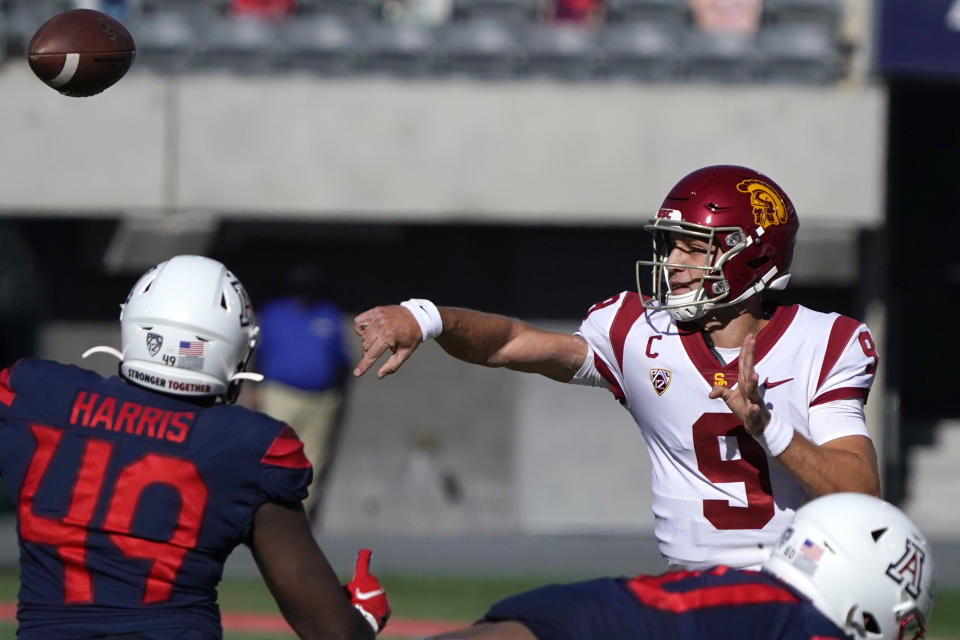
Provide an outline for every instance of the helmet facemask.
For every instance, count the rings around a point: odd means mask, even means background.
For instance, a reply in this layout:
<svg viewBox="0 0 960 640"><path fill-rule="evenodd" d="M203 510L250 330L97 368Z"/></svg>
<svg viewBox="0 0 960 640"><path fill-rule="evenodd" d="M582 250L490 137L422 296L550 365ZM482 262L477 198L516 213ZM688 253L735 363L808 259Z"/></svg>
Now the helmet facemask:
<svg viewBox="0 0 960 640"><path fill-rule="evenodd" d="M666 310L679 322L688 322L702 317L712 310L731 306L746 298L742 296L730 301L730 286L724 274L724 268L729 260L749 246L750 242L739 227L713 227L666 218L657 217L644 227L653 237L653 261L636 261L637 285L642 294L641 284L643 268L650 267L652 298L644 303L645 308ZM684 236L707 243L704 265L692 265L668 262L669 256L675 245L675 236ZM673 294L669 280L669 269L697 270L701 273L698 284L690 291L680 294Z"/></svg>

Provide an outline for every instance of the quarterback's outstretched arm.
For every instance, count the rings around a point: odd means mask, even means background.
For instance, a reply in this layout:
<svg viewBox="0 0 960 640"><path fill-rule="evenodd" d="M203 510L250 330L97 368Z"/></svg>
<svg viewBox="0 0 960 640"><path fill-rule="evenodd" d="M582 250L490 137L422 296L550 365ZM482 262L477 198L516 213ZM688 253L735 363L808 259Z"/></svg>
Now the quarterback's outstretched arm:
<svg viewBox="0 0 960 640"><path fill-rule="evenodd" d="M739 375L736 388L716 386L710 393L710 398L722 398L733 413L741 419L746 430L760 441L769 454L777 458L804 488L811 497L837 492L858 492L880 497L880 487L875 450L870 439L861 435L845 436L817 445L771 414L765 404L759 388L759 378L754 369L754 352L756 341L752 334L747 334L741 349ZM828 415L817 419L830 419Z"/></svg>
<svg viewBox="0 0 960 640"><path fill-rule="evenodd" d="M519 371L537 373L562 382L568 382L580 369L590 352L586 342L581 336L542 330L512 318L463 308L439 307L437 311L442 322L442 332L435 338L446 352L463 361L493 367L504 367ZM363 354L353 373L358 376L370 369L388 348L392 353L377 373L379 379L397 371L424 339L424 333L413 312L399 305L372 308L354 319L354 331L361 337Z"/></svg>

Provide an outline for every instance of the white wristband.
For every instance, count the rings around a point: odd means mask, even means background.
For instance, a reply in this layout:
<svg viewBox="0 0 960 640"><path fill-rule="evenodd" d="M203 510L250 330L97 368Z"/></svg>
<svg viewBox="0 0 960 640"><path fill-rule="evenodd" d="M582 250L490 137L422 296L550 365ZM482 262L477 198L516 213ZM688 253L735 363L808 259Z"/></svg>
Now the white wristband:
<svg viewBox="0 0 960 640"><path fill-rule="evenodd" d="M792 440L794 435L794 428L790 425L778 417L775 413L771 413L769 422L761 434L754 437L770 457L777 457L788 447Z"/></svg>
<svg viewBox="0 0 960 640"><path fill-rule="evenodd" d="M424 299L412 299L399 303L404 307L408 309L413 315L420 327L423 337L423 341L436 338L443 332L443 326L441 316L435 304L428 300Z"/></svg>
<svg viewBox="0 0 960 640"><path fill-rule="evenodd" d="M354 604L355 609L359 611L374 630L375 634L379 632L379 626L374 616L361 607L359 604Z"/></svg>

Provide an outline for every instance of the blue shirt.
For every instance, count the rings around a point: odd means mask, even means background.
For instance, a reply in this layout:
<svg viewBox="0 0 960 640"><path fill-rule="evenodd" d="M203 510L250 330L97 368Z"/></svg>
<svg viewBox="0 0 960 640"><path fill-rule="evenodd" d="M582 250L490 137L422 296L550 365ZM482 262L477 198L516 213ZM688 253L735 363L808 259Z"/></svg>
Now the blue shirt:
<svg viewBox="0 0 960 640"><path fill-rule="evenodd" d="M340 310L331 302L304 303L294 298L281 298L267 304L259 311L260 339L257 349L257 369L266 379L282 383L305 391L322 391L335 386L343 370L350 366L342 337Z"/></svg>
<svg viewBox="0 0 960 640"><path fill-rule="evenodd" d="M139 632L152 639L181 638L216 639L222 636L216 589L228 554L249 536L256 509L267 501L294 505L305 497L312 473L296 434L285 424L244 408L224 405L204 407L131 385L116 377L106 379L93 372L53 361L23 360L0 373L0 469L17 510L20 553L19 637L25 639L83 638Z"/></svg>

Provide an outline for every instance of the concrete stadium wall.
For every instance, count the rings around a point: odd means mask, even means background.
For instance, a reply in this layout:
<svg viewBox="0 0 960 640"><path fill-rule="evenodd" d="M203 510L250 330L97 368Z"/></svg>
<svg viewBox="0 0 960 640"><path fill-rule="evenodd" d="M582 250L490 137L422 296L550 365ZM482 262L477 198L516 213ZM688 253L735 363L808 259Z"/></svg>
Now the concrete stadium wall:
<svg viewBox="0 0 960 640"><path fill-rule="evenodd" d="M300 77L242 78L208 75L166 79L135 72L102 95L86 99L64 98L37 81L24 64L13 62L0 68L0 213L116 214L131 211L176 215L209 212L257 216L274 215L328 219L509 220L590 223L633 221L658 205L666 190L685 172L707 163L730 162L758 166L783 184L807 222L849 227L878 225L882 219L885 95L880 87L708 86L524 82L402 81L383 79L322 80Z"/></svg>

